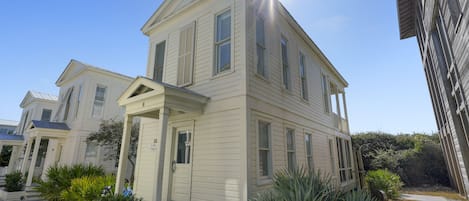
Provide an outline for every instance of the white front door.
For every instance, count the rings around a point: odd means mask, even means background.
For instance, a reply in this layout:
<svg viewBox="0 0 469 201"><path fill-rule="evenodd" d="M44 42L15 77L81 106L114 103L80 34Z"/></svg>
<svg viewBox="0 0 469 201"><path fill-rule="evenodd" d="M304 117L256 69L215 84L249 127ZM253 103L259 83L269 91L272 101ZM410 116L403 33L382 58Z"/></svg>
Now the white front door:
<svg viewBox="0 0 469 201"><path fill-rule="evenodd" d="M190 190L191 182L190 184L191 172L191 159L192 133L188 130L178 129L174 135L173 140L172 162L171 167L172 171L171 186L171 201L190 201Z"/></svg>

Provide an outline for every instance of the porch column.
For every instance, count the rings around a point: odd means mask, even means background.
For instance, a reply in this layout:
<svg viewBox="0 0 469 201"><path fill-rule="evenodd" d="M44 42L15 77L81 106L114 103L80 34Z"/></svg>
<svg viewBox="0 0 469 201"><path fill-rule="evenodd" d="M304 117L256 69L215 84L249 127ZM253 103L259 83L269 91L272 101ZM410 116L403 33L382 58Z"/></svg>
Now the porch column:
<svg viewBox="0 0 469 201"><path fill-rule="evenodd" d="M41 137L39 136L37 136L35 140L35 143L32 157L29 169L28 176L26 181L26 185L24 186L31 186L34 173L36 163L38 155L39 147L40 147Z"/></svg>
<svg viewBox="0 0 469 201"><path fill-rule="evenodd" d="M27 141L27 143L26 150L25 150L22 164L21 171L23 175L26 173L28 161L29 161L29 157L31 150L32 142L32 138L29 138Z"/></svg>
<svg viewBox="0 0 469 201"><path fill-rule="evenodd" d="M159 114L160 131L161 135L159 151L159 155L157 159L158 163L157 171L156 198L158 200L163 200L163 178L165 163L166 140L167 135L167 131L169 112L169 108L164 107L160 109Z"/></svg>
<svg viewBox="0 0 469 201"><path fill-rule="evenodd" d="M11 173L15 170L16 162L18 159L19 150L20 146L14 145L13 147L12 145L12 150L7 170L7 174Z"/></svg>
<svg viewBox="0 0 469 201"><path fill-rule="evenodd" d="M122 190L124 186L124 181L126 174L127 170L128 158L128 154L129 150L131 133L133 121L133 117L129 115L125 115L123 132L122 139L121 148L120 152L118 168L116 178L116 185L114 190L115 194L119 194Z"/></svg>

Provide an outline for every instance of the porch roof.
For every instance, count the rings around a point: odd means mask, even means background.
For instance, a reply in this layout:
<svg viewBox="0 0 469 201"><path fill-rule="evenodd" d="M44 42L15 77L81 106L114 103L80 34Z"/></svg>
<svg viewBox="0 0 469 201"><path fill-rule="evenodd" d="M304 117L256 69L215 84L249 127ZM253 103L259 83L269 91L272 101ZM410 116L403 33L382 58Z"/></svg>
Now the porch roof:
<svg viewBox="0 0 469 201"><path fill-rule="evenodd" d="M201 113L205 104L208 102L209 98L188 89L152 80L145 77L137 77L130 85L126 91L122 94L118 101L118 105L126 107L126 114L133 115L139 115L146 114L152 116L156 115L155 111L156 111L163 107L167 107L174 111L186 113L187 112L196 112Z"/></svg>
<svg viewBox="0 0 469 201"><path fill-rule="evenodd" d="M32 120L32 126L30 127L31 129L36 128L52 129L59 130L70 130L66 123L58 122L40 121L36 120Z"/></svg>
<svg viewBox="0 0 469 201"><path fill-rule="evenodd" d="M22 145L24 141L24 137L21 135L16 135L4 134L0 134L0 144L3 145Z"/></svg>

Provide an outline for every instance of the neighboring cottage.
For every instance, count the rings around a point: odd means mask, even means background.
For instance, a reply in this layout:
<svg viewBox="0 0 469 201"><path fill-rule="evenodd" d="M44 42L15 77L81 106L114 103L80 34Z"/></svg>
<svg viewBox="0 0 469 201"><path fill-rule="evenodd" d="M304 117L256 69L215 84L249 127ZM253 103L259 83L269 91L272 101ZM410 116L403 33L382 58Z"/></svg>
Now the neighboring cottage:
<svg viewBox="0 0 469 201"><path fill-rule="evenodd" d="M397 0L399 20L400 38L404 39L416 36L429 89L441 143L448 168L449 176L452 186L464 197L469 198L469 107L468 103L469 93L469 53L467 49L469 45L469 20L468 13L469 5L468 1L454 0L424 0L420 1L412 0Z"/></svg>
<svg viewBox="0 0 469 201"><path fill-rule="evenodd" d="M115 161L103 159L107 149L103 147L99 147L94 143L87 143L86 139L90 133L98 131L100 123L104 120L122 120L123 108L117 105L116 100L128 86L133 78L85 64L75 60L71 60L55 84L60 88L59 98L29 91L21 105L24 111L21 123L17 133L25 138L19 139L22 143L17 147L25 147L24 153L29 153L22 156L26 162L21 163L21 172L29 172L26 182L26 186L31 186L33 175L40 175L44 178L46 169L54 164L67 165L88 163L103 166L108 173L116 173ZM18 155L12 155L11 161L16 161ZM40 154L40 147L44 147L44 152Z"/></svg>
<svg viewBox="0 0 469 201"><path fill-rule="evenodd" d="M116 189L122 189L125 176L132 118L141 117L141 123L134 186L135 193L146 200L247 200L271 186L274 173L280 169L302 167L321 170L332 175L335 182L345 190L356 188L357 179L352 152L345 99L345 88L349 85L278 0L165 0L141 30L149 37L150 49L146 77L137 77L117 101L125 108L125 126L117 179Z"/></svg>
<svg viewBox="0 0 469 201"><path fill-rule="evenodd" d="M6 120L0 119L0 134L13 134L17 127L19 122L10 120Z"/></svg>

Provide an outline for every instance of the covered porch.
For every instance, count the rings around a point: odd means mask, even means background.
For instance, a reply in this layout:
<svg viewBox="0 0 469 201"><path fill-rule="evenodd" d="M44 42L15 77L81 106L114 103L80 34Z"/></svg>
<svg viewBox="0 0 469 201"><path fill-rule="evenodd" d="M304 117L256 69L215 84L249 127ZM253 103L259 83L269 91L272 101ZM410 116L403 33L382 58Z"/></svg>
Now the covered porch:
<svg viewBox="0 0 469 201"><path fill-rule="evenodd" d="M41 140L45 139L58 141L66 138L70 130L68 126L64 123L43 121L39 121L33 120L27 131L26 148L23 161L21 168L21 172L24 174L28 171L28 176L26 180L25 186L31 186L33 177L36 170L36 163L38 159L39 150L41 146ZM43 170L47 169L51 165L59 160L61 150L59 148L57 143L48 143L46 150L45 164ZM33 150L31 155L31 149Z"/></svg>
<svg viewBox="0 0 469 201"><path fill-rule="evenodd" d="M21 135L0 134L0 153L2 152L3 148L8 146L12 146L12 149L8 164L8 166L2 169L0 173L1 176L11 173L16 170L17 165L20 151L24 143L24 139L22 135Z"/></svg>
<svg viewBox="0 0 469 201"><path fill-rule="evenodd" d="M119 193L124 186L124 182L127 169L131 130L132 126L133 118L138 117L157 119L159 127L155 132L157 137L152 142L151 149L156 150L154 159L156 163L155 171L151 173L155 175L155 183L153 191L155 200L167 200L168 193L170 190L169 177L172 168L175 164L171 162L171 151L172 139L171 130L168 125L170 117L178 115L192 115L196 116L202 114L205 106L209 100L209 98L189 90L164 83L154 81L144 77L137 77L129 87L118 100L119 105L125 107L125 115L124 128L117 175L115 192ZM137 167L139 163L137 155ZM138 147L139 150L144 147Z"/></svg>

